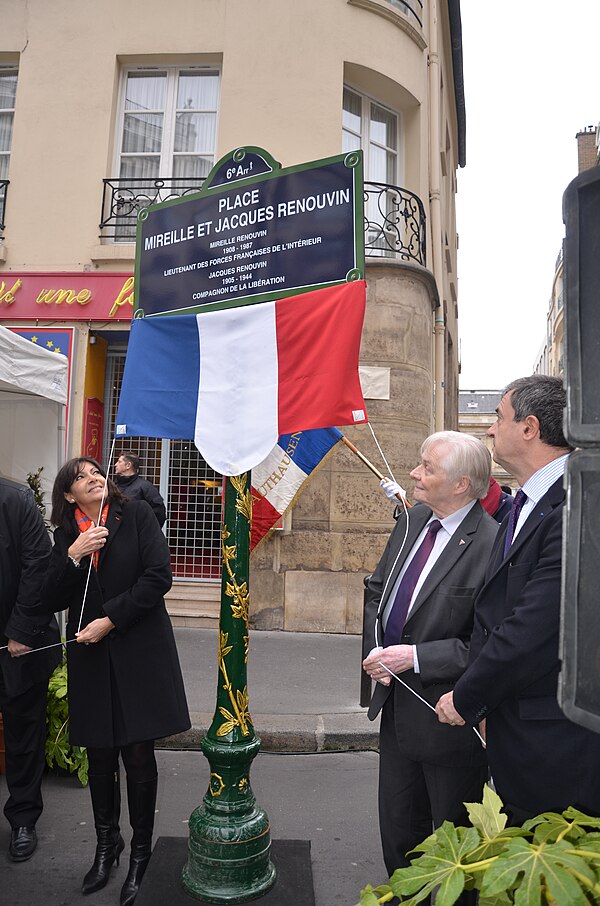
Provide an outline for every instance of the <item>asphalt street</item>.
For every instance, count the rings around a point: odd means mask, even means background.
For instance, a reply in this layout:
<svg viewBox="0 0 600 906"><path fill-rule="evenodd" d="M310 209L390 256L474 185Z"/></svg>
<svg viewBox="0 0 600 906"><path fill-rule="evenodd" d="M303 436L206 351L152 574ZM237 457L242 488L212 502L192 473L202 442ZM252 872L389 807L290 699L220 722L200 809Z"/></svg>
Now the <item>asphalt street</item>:
<svg viewBox="0 0 600 906"><path fill-rule="evenodd" d="M377 753L353 752L301 755L259 753L252 765L251 782L258 803L270 817L272 839L310 840L316 906L354 906L365 883L381 883L386 877L380 850L377 817ZM45 809L37 825L39 841L38 849L29 862L17 864L8 861L9 828L6 822L0 820L0 903L4 906L117 906L126 871L130 832L125 807L122 822L126 844L121 863L113 872L107 887L86 898L80 892L81 881L93 858L95 839L89 793L75 778L48 775L44 784ZM158 751L160 777L154 840L161 836L187 837L189 815L202 800L208 784L208 763L200 752ZM3 777L0 782L0 798L5 802L6 785ZM197 902L189 897L190 906Z"/></svg>

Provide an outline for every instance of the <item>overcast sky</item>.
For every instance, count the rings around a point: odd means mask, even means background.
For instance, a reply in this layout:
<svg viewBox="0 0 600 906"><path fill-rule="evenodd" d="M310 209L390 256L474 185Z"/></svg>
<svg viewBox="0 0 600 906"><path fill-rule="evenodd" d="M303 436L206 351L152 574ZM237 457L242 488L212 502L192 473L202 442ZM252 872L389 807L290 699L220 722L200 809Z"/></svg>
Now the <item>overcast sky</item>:
<svg viewBox="0 0 600 906"><path fill-rule="evenodd" d="M600 121L600 2L596 0L532 0L509 4L490 3L485 0L461 0L466 108L466 168L458 170L459 294L459 330L462 368L460 389L499 389L513 378L530 374L544 337L555 264L564 234L562 219L562 194L577 172L577 132Z"/></svg>

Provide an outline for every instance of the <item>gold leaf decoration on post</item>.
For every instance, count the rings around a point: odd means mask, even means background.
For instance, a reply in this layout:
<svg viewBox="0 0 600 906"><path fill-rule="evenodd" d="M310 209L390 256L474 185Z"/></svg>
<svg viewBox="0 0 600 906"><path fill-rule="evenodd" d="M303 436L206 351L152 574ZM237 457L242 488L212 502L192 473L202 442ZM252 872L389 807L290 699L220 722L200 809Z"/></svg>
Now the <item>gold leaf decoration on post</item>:
<svg viewBox="0 0 600 906"><path fill-rule="evenodd" d="M220 631L219 636L218 658L219 668L224 680L223 688L227 691L232 708L233 713L221 706L219 711L224 720L215 734L219 737L228 735L235 727L239 727L244 736L250 735L248 724L253 724L248 709L249 700L246 686L243 691L234 690L229 679L225 658L232 650L233 646L228 645L228 633Z"/></svg>
<svg viewBox="0 0 600 906"><path fill-rule="evenodd" d="M230 480L237 493L236 508L250 523L252 514L252 495L251 490L247 490L248 473L247 472L242 475L231 477Z"/></svg>
<svg viewBox="0 0 600 906"><path fill-rule="evenodd" d="M219 668L224 680L223 687L226 691L232 708L219 707L219 712L224 720L216 732L217 737L226 736L238 726L244 736L249 736L252 722L248 709L248 692L246 686L243 691L234 689L230 680L225 659L234 647L228 644L228 633L220 631L218 656ZM233 567L237 554L237 545L226 544L231 535L224 523L221 533L223 565L228 577L224 583L224 595L232 599L231 608L232 618L243 620L247 631L249 608L249 594L248 583L244 581L238 584ZM234 476L229 479L236 492L235 509L250 522L252 509L251 491L247 490L248 480L248 472L240 476ZM244 657L247 664L249 639L247 632L244 636Z"/></svg>

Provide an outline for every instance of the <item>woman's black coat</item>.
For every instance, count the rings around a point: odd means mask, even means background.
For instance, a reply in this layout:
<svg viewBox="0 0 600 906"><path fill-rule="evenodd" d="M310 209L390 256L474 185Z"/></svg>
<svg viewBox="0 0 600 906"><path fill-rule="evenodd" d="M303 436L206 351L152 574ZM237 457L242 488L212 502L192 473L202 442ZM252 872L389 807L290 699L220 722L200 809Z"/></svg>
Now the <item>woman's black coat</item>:
<svg viewBox="0 0 600 906"><path fill-rule="evenodd" d="M172 628L163 597L172 584L168 546L150 506L144 501L126 501L122 503L111 502L106 525L109 533L105 547L100 552L98 571L92 568L83 612L82 629L97 617L108 616L116 627L98 643L86 645L74 642L67 645L70 740L72 744L90 747L115 747L174 734L189 729L190 722L181 672ZM68 609L67 639L73 639L78 629L90 557L83 558L78 568L69 560L67 550L79 534L74 521L69 530L57 528L43 595L44 606L55 611Z"/></svg>

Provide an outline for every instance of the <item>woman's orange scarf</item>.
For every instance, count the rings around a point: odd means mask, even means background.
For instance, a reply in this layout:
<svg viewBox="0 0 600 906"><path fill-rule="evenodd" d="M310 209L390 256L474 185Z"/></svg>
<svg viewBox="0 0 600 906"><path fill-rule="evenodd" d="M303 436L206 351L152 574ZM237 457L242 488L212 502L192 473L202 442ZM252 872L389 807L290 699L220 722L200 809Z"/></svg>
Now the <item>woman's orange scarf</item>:
<svg viewBox="0 0 600 906"><path fill-rule="evenodd" d="M83 533L95 524L77 507L75 509L75 519L80 533ZM106 522L109 508L109 503L107 502L104 506L101 515L99 525L104 526ZM92 564L97 571L99 559L99 550L92 553Z"/></svg>

